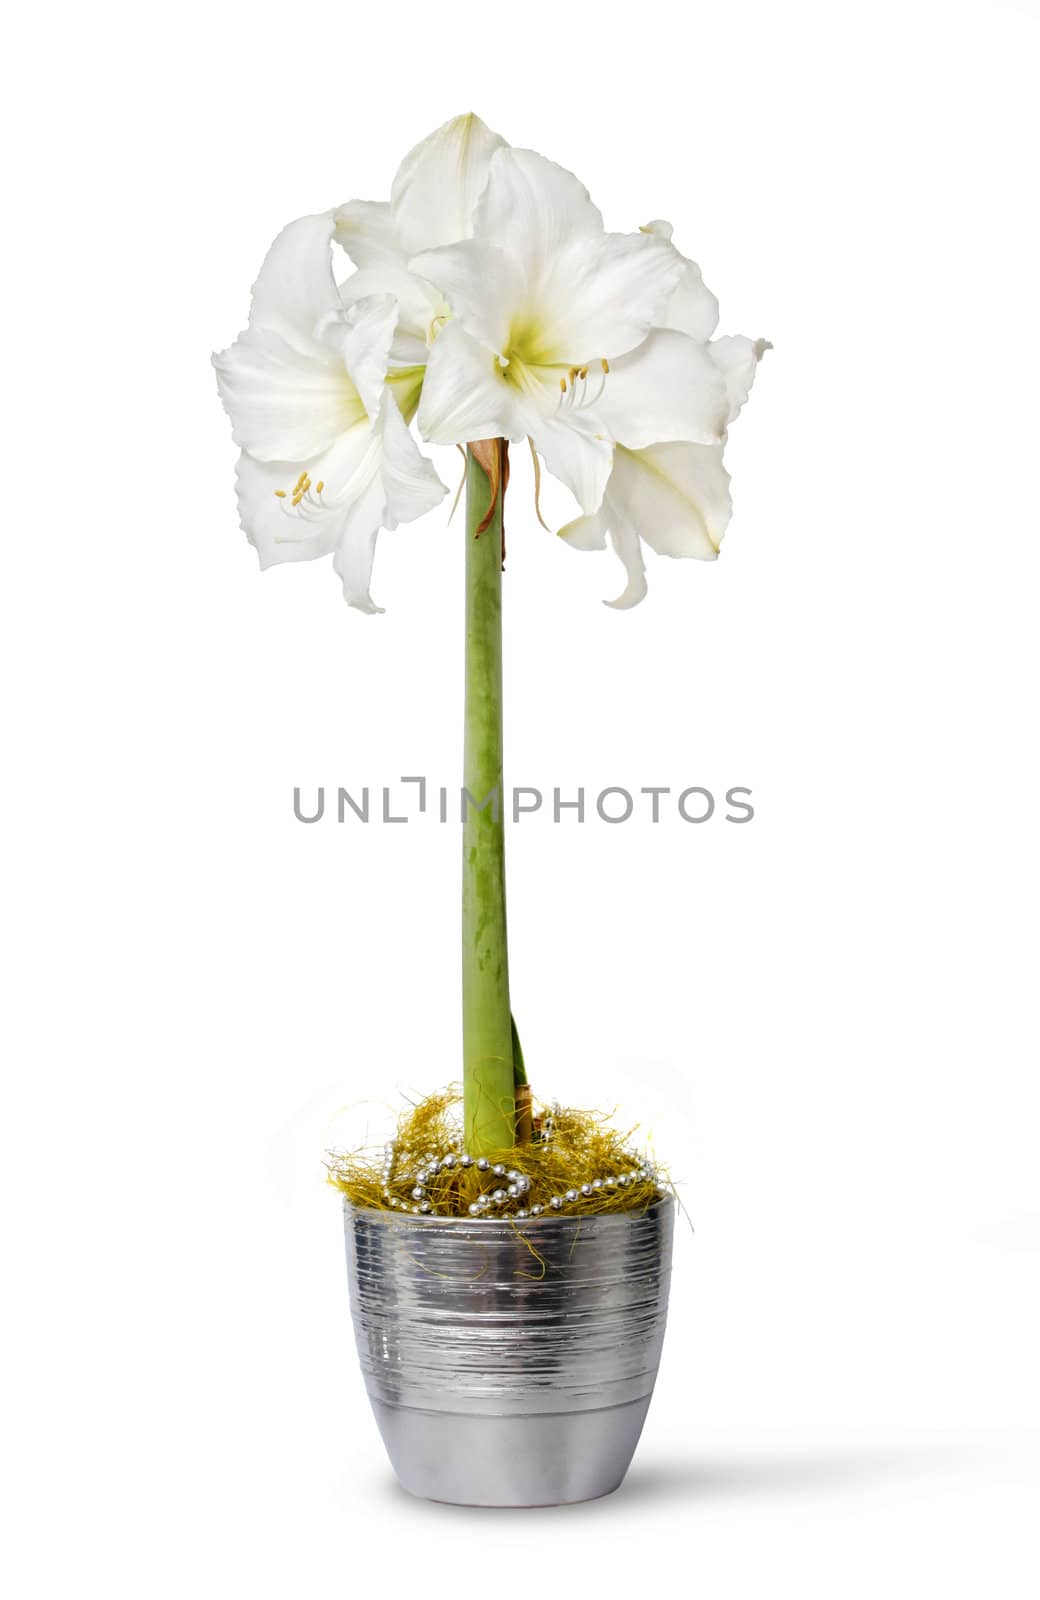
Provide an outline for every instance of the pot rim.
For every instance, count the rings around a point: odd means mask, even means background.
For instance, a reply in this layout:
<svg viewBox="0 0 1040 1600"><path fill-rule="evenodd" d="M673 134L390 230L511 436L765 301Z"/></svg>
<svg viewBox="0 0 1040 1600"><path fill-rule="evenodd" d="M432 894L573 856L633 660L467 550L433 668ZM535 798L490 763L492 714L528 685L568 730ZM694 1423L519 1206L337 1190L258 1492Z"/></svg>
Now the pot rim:
<svg viewBox="0 0 1040 1600"><path fill-rule="evenodd" d="M374 1221L384 1222L389 1225L416 1224L426 1227L466 1227L486 1231L507 1229L513 1233L531 1227L555 1226L564 1221L581 1221L588 1224L618 1223L647 1217L661 1207L675 1205L674 1195L670 1194L657 1196L645 1206L586 1215L574 1208L519 1219L514 1216L443 1216L357 1205L345 1193L342 1197L343 1210Z"/></svg>

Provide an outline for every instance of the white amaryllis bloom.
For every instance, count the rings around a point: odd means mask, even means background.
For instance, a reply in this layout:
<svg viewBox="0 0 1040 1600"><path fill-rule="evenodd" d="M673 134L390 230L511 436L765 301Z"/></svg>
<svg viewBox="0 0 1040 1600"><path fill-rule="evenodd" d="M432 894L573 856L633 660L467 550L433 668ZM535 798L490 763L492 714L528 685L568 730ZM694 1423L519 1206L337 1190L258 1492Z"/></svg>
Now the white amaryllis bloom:
<svg viewBox="0 0 1040 1600"><path fill-rule="evenodd" d="M628 584L614 606L631 606L647 592L641 544L674 556L714 557L730 517L729 480L722 459L727 429L746 397L765 343L714 337L719 308L696 267L673 247L671 225L657 220L632 234L609 234L587 192L573 175L531 151L515 150L473 114L452 119L415 147L400 165L387 202L357 201L289 225L273 244L254 289L249 326L231 348L214 358L220 390L239 446L238 497L242 523L265 565L332 554L350 604L375 612L369 590L377 532L424 514L447 492L407 431L413 418L431 443L464 445L483 438L529 439L550 470L572 490L584 514L560 531L575 548L604 548L608 537L627 568ZM337 287L330 262L334 238L358 269Z"/></svg>
<svg viewBox="0 0 1040 1600"><path fill-rule="evenodd" d="M242 526L258 552L261 565L332 555L347 601L363 611L377 611L369 592L376 537L381 527L393 528L432 509L446 492L430 463L422 456L385 378L398 319L398 303L391 292L372 293L344 302L336 286L330 257L336 217L332 211L289 223L272 245L253 289L249 325L229 349L213 357L219 389L241 452L236 486Z"/></svg>
<svg viewBox="0 0 1040 1600"><path fill-rule="evenodd" d="M586 514L598 511L610 472L615 441L636 449L655 441L682 439L711 444L722 438L726 417L725 387L702 342L662 325L663 312L682 279L683 260L667 241L648 232L610 235L584 187L573 175L533 152L502 147L490 154L485 185L473 216L473 238L427 250L410 260L410 270L441 290L453 316L437 333L429 356L418 414L420 431L431 443L460 444L486 437L529 438L552 472L569 486Z"/></svg>
<svg viewBox="0 0 1040 1600"><path fill-rule="evenodd" d="M627 584L620 597L606 604L625 610L643 599L647 591L642 542L661 555L715 560L732 513L728 473L723 464L725 431L716 443L681 441L665 435L637 450L618 445L601 507L595 513L578 518L560 530L560 536L576 550L604 549L608 538L627 571ZM663 326L698 344L717 372L725 393L724 430L734 420L750 391L759 360L769 344L734 335L710 340L718 319L718 303L704 285L697 265L680 257L683 269L661 318ZM646 225L645 232L670 241L671 225L659 221Z"/></svg>

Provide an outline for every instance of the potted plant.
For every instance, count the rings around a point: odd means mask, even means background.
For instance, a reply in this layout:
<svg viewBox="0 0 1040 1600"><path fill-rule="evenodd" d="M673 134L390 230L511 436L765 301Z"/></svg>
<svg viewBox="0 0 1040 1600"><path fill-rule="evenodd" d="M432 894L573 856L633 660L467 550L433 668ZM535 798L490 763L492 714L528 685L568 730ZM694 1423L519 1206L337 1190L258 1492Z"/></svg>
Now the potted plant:
<svg viewBox="0 0 1040 1600"><path fill-rule="evenodd" d="M464 451L466 643L462 906L463 1091L435 1093L405 1114L386 1152L336 1157L331 1178L343 1192L353 1318L368 1393L394 1467L406 1488L429 1498L466 1504L541 1505L592 1498L618 1487L633 1453L651 1397L665 1328L674 1205L665 1177L597 1116L533 1103L510 1003L505 899L501 623L504 514L511 442L529 441L538 486L543 465L572 491L581 513L558 533L582 551L612 545L626 570L621 610L646 594L642 544L664 554L714 560L731 512L723 452L727 429L749 392L764 342L714 336L718 305L661 220L628 234L611 234L577 178L531 151L513 149L472 114L446 123L404 158L387 202L355 202L290 223L274 242L254 286L248 329L214 363L240 455L236 480L241 523L264 565L331 555L350 605L375 613L369 586L377 534L433 510L447 492L411 432ZM333 248L342 247L355 269L337 284Z"/></svg>

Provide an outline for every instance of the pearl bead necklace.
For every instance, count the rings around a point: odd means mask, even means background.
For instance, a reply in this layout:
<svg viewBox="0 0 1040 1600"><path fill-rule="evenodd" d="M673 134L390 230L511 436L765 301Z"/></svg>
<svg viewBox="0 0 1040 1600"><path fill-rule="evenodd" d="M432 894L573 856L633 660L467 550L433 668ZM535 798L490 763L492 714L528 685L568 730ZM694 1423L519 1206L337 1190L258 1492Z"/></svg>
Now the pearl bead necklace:
<svg viewBox="0 0 1040 1600"><path fill-rule="evenodd" d="M404 1210L418 1216L436 1214L426 1192L430 1180L455 1168L476 1170L505 1180L505 1185L482 1192L468 1208L470 1217L507 1216L519 1220L538 1217L547 1210L556 1212L607 1191L624 1190L634 1183L655 1179L655 1167L648 1160L626 1171L596 1178L551 1197L547 1207L537 1203L528 1207L522 1204L531 1187L530 1178L519 1170L500 1163L491 1164L487 1158L451 1151L439 1156L429 1154L414 1173L411 1204L390 1192L396 1147L390 1143L383 1148L382 1191L391 1208ZM656 1187L660 1195L667 1193L667 1186L659 1182ZM522 1202L513 1210L509 1202Z"/></svg>

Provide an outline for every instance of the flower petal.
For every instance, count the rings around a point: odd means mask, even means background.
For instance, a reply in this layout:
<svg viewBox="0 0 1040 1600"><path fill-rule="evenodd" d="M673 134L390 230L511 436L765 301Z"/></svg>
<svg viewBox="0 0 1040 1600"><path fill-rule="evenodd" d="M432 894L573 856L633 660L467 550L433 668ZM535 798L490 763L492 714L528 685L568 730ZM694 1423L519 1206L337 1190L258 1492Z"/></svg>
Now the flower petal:
<svg viewBox="0 0 1040 1600"><path fill-rule="evenodd" d="M606 511L602 506L600 510L590 515L583 515L558 530L558 536L573 548L585 551L605 549L609 525Z"/></svg>
<svg viewBox="0 0 1040 1600"><path fill-rule="evenodd" d="M719 337L708 346L709 353L725 382L727 397L727 423L733 421L748 398L761 356L772 347L765 339L753 341L745 336L732 335Z"/></svg>
<svg viewBox="0 0 1040 1600"><path fill-rule="evenodd" d="M568 244L547 265L536 288L532 290L534 314L539 328L540 360L580 365L621 356L640 344L659 319L681 271L681 262L671 246L657 238L639 233L605 235Z"/></svg>
<svg viewBox="0 0 1040 1600"><path fill-rule="evenodd" d="M472 113L450 120L415 147L402 161L391 188L391 206L396 236L406 258L433 248L472 236L474 212L486 182L492 157L506 142Z"/></svg>
<svg viewBox="0 0 1040 1600"><path fill-rule="evenodd" d="M714 560L731 515L729 476L722 463L722 446L669 442L635 452L618 446L604 505L613 531L628 525L660 555Z"/></svg>
<svg viewBox="0 0 1040 1600"><path fill-rule="evenodd" d="M221 397L230 418L235 442L261 460L306 462L330 446L336 437L354 425L365 412L361 400L341 360L326 348L321 355L305 353L273 331L251 325L228 350L212 356Z"/></svg>
<svg viewBox="0 0 1040 1600"><path fill-rule="evenodd" d="M608 530L612 546L626 568L627 584L619 598L606 604L624 610L642 601L647 591L641 544L643 540L660 555L714 559L731 515L729 476L722 463L722 445L671 443L633 452L619 445L614 452L614 465L599 514L574 521L560 530L560 536L577 550L601 549Z"/></svg>
<svg viewBox="0 0 1040 1600"><path fill-rule="evenodd" d="M708 341L718 324L719 308L717 298L706 287L699 267L693 262L680 256L681 266L680 275L662 316L661 325L667 328L674 329L700 341Z"/></svg>
<svg viewBox="0 0 1040 1600"><path fill-rule="evenodd" d="M452 320L438 335L430 351L418 413L419 430L427 441L442 444L465 443L472 440L501 436L516 437L515 405L512 393L498 371L494 357L468 334L460 322Z"/></svg>
<svg viewBox="0 0 1040 1600"><path fill-rule="evenodd" d="M699 266L676 251L682 269L674 290L660 321L661 326L679 331L701 341L709 340L717 325L719 310L717 298L705 287ZM658 219L641 226L640 231L668 241L672 241L673 229L671 223Z"/></svg>
<svg viewBox="0 0 1040 1600"><path fill-rule="evenodd" d="M644 599L647 593L647 583L639 536L631 525L616 512L610 526L611 544L625 568L627 577L626 587L616 599L603 602L614 609L630 609Z"/></svg>
<svg viewBox="0 0 1040 1600"><path fill-rule="evenodd" d="M490 351L501 353L506 349L513 320L526 294L518 266L500 249L472 239L420 254L410 262L411 269L435 284L456 316L470 334Z"/></svg>
<svg viewBox="0 0 1040 1600"><path fill-rule="evenodd" d="M604 505L597 514L577 519L559 530L559 536L574 549L589 551L605 548L609 531L611 544L628 571L628 582L624 591L616 600L603 603L618 609L626 609L636 604L646 596L645 570L638 536L615 507L613 516Z"/></svg>
<svg viewBox="0 0 1040 1600"><path fill-rule="evenodd" d="M392 395L384 393L380 414L380 430L383 450L382 475L385 497L384 527L391 528L414 520L435 508L447 492L430 461L422 455L404 420Z"/></svg>
<svg viewBox="0 0 1040 1600"><path fill-rule="evenodd" d="M371 578L376 542L385 511L385 495L381 479L375 476L359 499L352 503L342 522L340 540L334 555L334 567L342 581L344 597L351 606L369 614L379 614L384 610L373 602L370 592Z"/></svg>
<svg viewBox="0 0 1040 1600"><path fill-rule="evenodd" d="M302 352L320 354L322 347L316 330L340 303L332 268L331 241L335 227L334 213L327 212L303 217L287 225L271 245L252 291L250 327L273 331Z"/></svg>
<svg viewBox="0 0 1040 1600"><path fill-rule="evenodd" d="M634 449L661 442L694 441L709 444L721 440L727 422L728 406L725 378L704 345L680 333L655 329L638 348L611 364L600 396L592 408L600 428L616 441Z"/></svg>
<svg viewBox="0 0 1040 1600"><path fill-rule="evenodd" d="M342 357L351 379L369 416L374 419L380 410L390 350L396 326L398 313L397 302L390 293L364 297L351 305L344 312L345 326L340 345Z"/></svg>
<svg viewBox="0 0 1040 1600"><path fill-rule="evenodd" d="M352 200L334 211L335 238L359 270L377 271L404 268L406 255L399 241L390 203Z"/></svg>
<svg viewBox="0 0 1040 1600"><path fill-rule="evenodd" d="M586 514L592 514L600 508L611 469L613 446L609 441L585 431L574 423L553 417L531 416L527 428L536 449L544 459L549 471L569 488Z"/></svg>
<svg viewBox="0 0 1040 1600"><path fill-rule="evenodd" d="M378 420L363 458L355 464L348 491L340 491L342 499L349 492L349 501L341 511L334 566L342 581L344 596L350 605L368 613L380 613L369 592L377 536L381 526L391 528L422 515L437 505L447 492L430 463L420 454L391 395L384 393Z"/></svg>
<svg viewBox="0 0 1040 1600"><path fill-rule="evenodd" d="M449 308L443 296L433 284L401 266L380 269L364 269L348 277L339 287L343 304L350 305L373 294L391 294L396 299L398 310L397 326L390 349L390 359L393 364L425 364L428 344L435 323L449 315Z"/></svg>
<svg viewBox="0 0 1040 1600"><path fill-rule="evenodd" d="M490 162L485 189L475 212L473 236L502 250L512 260L520 264L530 285L536 284L544 268L569 242L603 236L603 219L583 185L572 173L530 150L514 150L507 147L496 152Z"/></svg>

